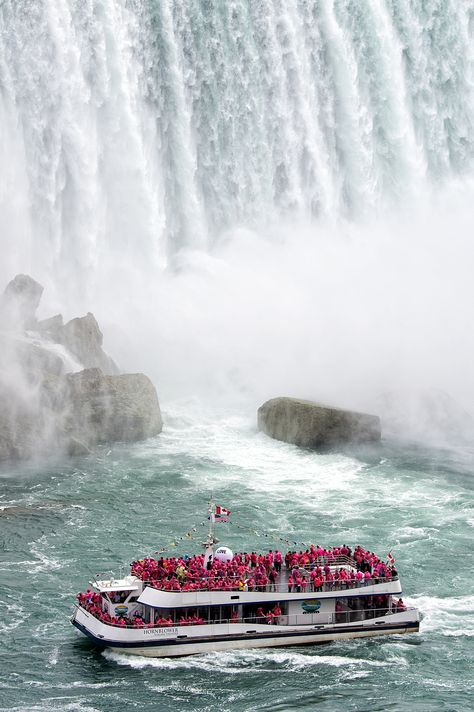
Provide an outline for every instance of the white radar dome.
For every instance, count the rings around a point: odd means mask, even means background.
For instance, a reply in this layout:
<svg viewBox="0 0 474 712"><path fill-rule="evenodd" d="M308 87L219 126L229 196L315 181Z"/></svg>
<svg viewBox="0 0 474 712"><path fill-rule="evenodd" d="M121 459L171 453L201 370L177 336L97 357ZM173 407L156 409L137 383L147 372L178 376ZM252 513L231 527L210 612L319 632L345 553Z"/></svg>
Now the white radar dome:
<svg viewBox="0 0 474 712"><path fill-rule="evenodd" d="M233 557L233 553L230 548L226 547L219 547L216 551L214 557L217 560L221 562L228 562L232 561Z"/></svg>

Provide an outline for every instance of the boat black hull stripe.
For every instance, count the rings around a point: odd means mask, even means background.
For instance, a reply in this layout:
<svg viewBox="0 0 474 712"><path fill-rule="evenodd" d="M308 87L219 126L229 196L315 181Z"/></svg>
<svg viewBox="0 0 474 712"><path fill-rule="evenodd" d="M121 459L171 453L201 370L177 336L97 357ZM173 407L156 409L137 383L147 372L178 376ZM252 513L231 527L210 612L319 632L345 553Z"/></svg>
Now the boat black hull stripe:
<svg viewBox="0 0 474 712"><path fill-rule="evenodd" d="M349 633L396 630L405 629L419 631L419 622L394 623L370 627L366 626L353 626L342 629L309 630L293 632L279 631L265 633L230 635L226 635L185 639L175 639L126 642L122 641L113 642L104 640L96 636L88 630L80 623L74 620L73 625L86 635L100 647L129 648L168 647L179 645L206 644L211 644L215 642L230 642L242 640L262 640L278 638L290 638L305 637L309 635L315 636L330 635L340 633Z"/></svg>

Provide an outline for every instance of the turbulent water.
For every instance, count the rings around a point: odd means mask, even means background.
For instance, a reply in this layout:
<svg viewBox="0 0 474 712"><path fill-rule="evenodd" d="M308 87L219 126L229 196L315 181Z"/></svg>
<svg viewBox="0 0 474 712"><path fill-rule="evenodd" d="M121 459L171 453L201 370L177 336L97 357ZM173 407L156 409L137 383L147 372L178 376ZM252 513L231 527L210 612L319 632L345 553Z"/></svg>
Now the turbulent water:
<svg viewBox="0 0 474 712"><path fill-rule="evenodd" d="M222 412L217 426L214 419L193 426L180 408L167 413L168 430L156 440L130 448L121 446L69 465L25 469L3 476L2 483L2 513L1 593L3 646L0 707L9 710L48 710L111 711L138 708L145 710L333 710L335 705L357 711L458 711L471 708L474 620L474 598L472 588L472 452L431 451L388 442L366 450L320 455L281 444L255 433L252 420ZM166 546L205 518L206 496L213 490L215 500L232 509L231 523L219 525L220 540L237 550L258 545L262 550L278 546L275 536L306 542L360 542L384 555L393 546L406 600L422 609L423 620L420 634L281 650L230 652L163 661L97 651L68 623L67 616L75 593L84 588L93 573L128 564L134 557ZM199 551L200 532L194 542L178 542L183 552ZM239 530L236 524L256 530L259 536Z"/></svg>
<svg viewBox="0 0 474 712"><path fill-rule="evenodd" d="M113 356L128 370L142 369L154 377L166 412L164 433L155 441L133 447L117 446L84 460L4 469L0 477L1 569L1 708L11 710L258 710L385 710L458 712L472 707L473 620L472 557L472 448L440 450L388 440L373 449L315 454L273 442L256 433L250 412L266 397L287 393L361 407L376 407L378 396L399 386L444 388L470 407L474 405L472 314L474 119L474 5L465 0L0 0L0 278L4 283L18 271L30 273L45 285L45 309L75 314L92 309L98 316ZM331 544L358 542L383 554L393 547L407 600L419 606L424 616L420 635L333 644L318 648L229 653L162 662L96 652L68 623L67 614L75 595L96 571L127 564L135 555L156 550L201 521L210 490L237 523L272 535L258 539L263 549L274 535ZM436 433L413 409L416 434L439 442L451 424L440 411ZM235 548L254 547L257 540L229 523L221 539ZM405 400L399 413L413 436ZM462 411L455 423L470 423Z"/></svg>

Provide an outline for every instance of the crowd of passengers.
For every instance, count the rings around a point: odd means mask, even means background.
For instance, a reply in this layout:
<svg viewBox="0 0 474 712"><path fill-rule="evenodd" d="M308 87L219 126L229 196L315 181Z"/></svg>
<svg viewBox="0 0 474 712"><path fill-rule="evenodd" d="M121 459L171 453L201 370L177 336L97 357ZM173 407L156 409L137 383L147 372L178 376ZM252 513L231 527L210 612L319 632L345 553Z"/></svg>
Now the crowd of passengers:
<svg viewBox="0 0 474 712"><path fill-rule="evenodd" d="M230 563L214 559L205 564L204 554L181 558L173 557L156 559L149 557L132 562L131 573L155 588L170 591L218 590L261 591L275 591L280 580L279 576L284 560L288 573L286 581L289 592L338 590L375 583L380 579L396 577L397 573L393 566L382 561L377 555L358 546L352 551L347 545L327 549L317 546L311 546L305 551L289 551L284 558L280 551L270 551L265 554L249 553L236 554ZM355 568L341 566L341 557L348 557L347 564L355 563Z"/></svg>
<svg viewBox="0 0 474 712"><path fill-rule="evenodd" d="M103 600L100 594L89 590L76 596L80 606L84 608L101 621L110 625L116 625L122 627L133 627L137 628L158 626L162 627L178 625L183 626L196 625L200 625L205 623L204 619L196 615L182 616L175 623L171 617L157 617L154 623L146 623L139 613L135 613L131 618L125 615L112 616L102 608Z"/></svg>
<svg viewBox="0 0 474 712"><path fill-rule="evenodd" d="M229 563L214 559L204 565L205 558L203 554L180 558L174 557L156 559L149 557L132 562L131 573L157 589L173 591L213 590L266 591L276 591L283 563L288 571L286 580L288 592L298 592L330 590L340 590L375 583L380 579L397 577L395 566L382 562L376 554L358 546L352 551L347 545L341 547L323 548L319 546L311 546L304 551L289 551L285 556L278 550L260 554L255 553L237 553ZM100 620L111 625L139 627L153 627L152 623L147 624L137 613L131 618L124 616L112 616L102 609L100 594L89 591L77 595L79 604ZM266 611L257 614L257 618L274 623L282 612ZM204 620L194 615L179 621L180 625L204 624ZM177 624L170 617L156 619L155 625L170 626ZM339 557L348 557L347 564L354 564L345 569Z"/></svg>
<svg viewBox="0 0 474 712"><path fill-rule="evenodd" d="M77 594L77 599L80 606L84 608L95 617L105 623L122 627L133 627L140 628L146 625L144 620L138 615L134 616L131 620L128 616L112 616L106 611L102 607L103 600L100 594L92 591L89 588L86 592ZM148 627L153 627L152 624L148 624ZM161 625L167 625L166 622Z"/></svg>

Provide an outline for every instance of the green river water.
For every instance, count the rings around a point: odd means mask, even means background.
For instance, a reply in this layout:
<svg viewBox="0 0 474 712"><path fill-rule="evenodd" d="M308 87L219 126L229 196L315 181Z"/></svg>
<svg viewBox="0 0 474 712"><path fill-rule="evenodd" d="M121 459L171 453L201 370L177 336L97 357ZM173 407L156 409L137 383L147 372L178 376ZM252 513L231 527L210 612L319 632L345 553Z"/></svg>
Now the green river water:
<svg viewBox="0 0 474 712"><path fill-rule="evenodd" d="M245 414L221 412L196 418L177 405L166 413L166 428L159 438L132 446L118 445L80 460L3 471L1 479L1 585L2 673L0 683L1 710L77 710L82 712L128 710L336 710L472 710L473 621L472 554L474 515L472 508L472 451L430 449L387 441L370 448L319 454L279 443L257 433L252 419ZM275 536L324 544L359 543L384 555L392 546L407 602L419 606L424 617L420 634L334 643L323 646L219 653L178 659L148 659L98 651L71 626L68 619L76 592L85 589L92 574L111 568L117 573L138 555L156 551L204 520L207 497L212 490L215 500L232 510L232 523L219 525L220 541L236 550L276 548ZM200 531L195 542L180 542L180 549L191 553L199 549ZM238 529L235 524L256 529L258 537Z"/></svg>

